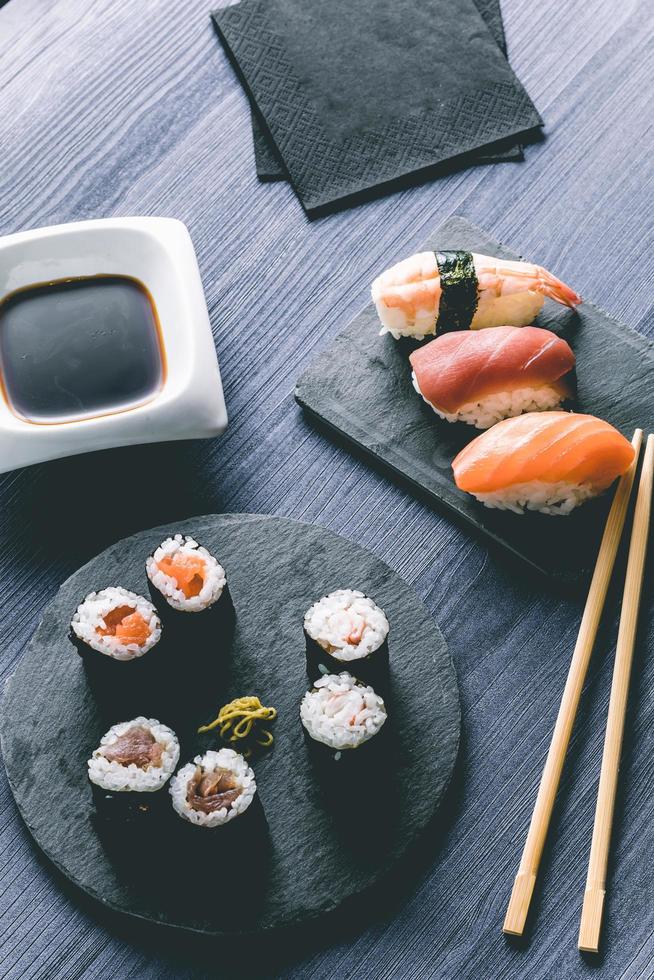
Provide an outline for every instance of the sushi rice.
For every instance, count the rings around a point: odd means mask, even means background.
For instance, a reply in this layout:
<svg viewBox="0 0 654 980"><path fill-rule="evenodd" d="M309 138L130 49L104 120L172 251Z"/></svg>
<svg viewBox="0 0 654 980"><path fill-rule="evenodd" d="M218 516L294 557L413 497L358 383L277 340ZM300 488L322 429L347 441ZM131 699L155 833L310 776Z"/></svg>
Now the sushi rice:
<svg viewBox="0 0 654 980"><path fill-rule="evenodd" d="M151 583L163 596L173 609L183 612L202 612L219 600L226 585L226 574L224 569L210 553L190 536L184 536L178 533L173 537L167 538L146 561L146 572ZM160 569L159 564L163 559L186 556L196 559L200 558L204 560L203 584L197 595L188 596L178 586L177 580Z"/></svg>
<svg viewBox="0 0 654 980"><path fill-rule="evenodd" d="M602 493L632 465L635 453L633 445L614 427L604 420L588 415L558 410L526 414L504 420L477 436L459 452L452 463L455 482L459 489L473 496L487 507L511 510L519 514L534 510L551 515L566 515L589 499Z"/></svg>
<svg viewBox="0 0 654 980"><path fill-rule="evenodd" d="M536 511L553 516L566 516L578 506L590 499L599 495L602 491L588 484L576 484L565 481L549 483L538 480L510 486L505 489L486 493L476 493L472 495L488 508L508 510L518 514L524 514L525 510Z"/></svg>
<svg viewBox="0 0 654 980"><path fill-rule="evenodd" d="M97 592L90 593L80 605L76 611L71 622L71 630L77 638L97 652L118 661L129 661L143 656L156 645L161 636L161 624L154 606L147 599L121 587L110 587ZM150 632L144 643L122 643L117 636L98 632L106 626L105 617L112 611L124 607L128 607L140 615L145 622Z"/></svg>
<svg viewBox="0 0 654 980"><path fill-rule="evenodd" d="M310 738L335 750L355 749L378 734L387 719L387 712L382 698L369 686L365 686L346 671L336 675L325 675L316 682L313 688L305 694L300 709L301 721Z"/></svg>
<svg viewBox="0 0 654 980"><path fill-rule="evenodd" d="M256 794L256 783L254 773L242 755L228 748L223 748L218 751L209 750L203 755L199 755L180 769L171 782L170 789L173 807L177 814L194 825L207 828L223 826L245 812L251 804ZM205 775L222 769L231 774L240 791L239 795L229 806L207 813L192 808L188 800L189 788L199 766Z"/></svg>
<svg viewBox="0 0 654 980"><path fill-rule="evenodd" d="M309 637L336 660L346 663L366 657L378 650L386 640L389 632L389 623L382 609L360 591L345 589L335 591L322 598L308 609L304 619L304 629ZM351 642L352 630L360 632L360 639L356 642Z"/></svg>
<svg viewBox="0 0 654 980"><path fill-rule="evenodd" d="M438 416L449 422L463 422L479 429L487 429L504 419L517 416L526 412L551 410L560 407L566 396L559 389L549 385L544 385L537 387L526 387L505 392L500 392L486 396L480 400L463 404L456 412L450 413L440 410L422 394L415 373L412 371L412 382L416 391Z"/></svg>
<svg viewBox="0 0 654 980"><path fill-rule="evenodd" d="M478 307L469 329L475 330L504 325L522 326L532 323L543 307L544 297L537 292L528 291L489 299ZM438 309L417 309L412 317L408 318L402 309L386 307L380 286L373 284L372 296L382 325L379 334L389 333L396 341L403 337L408 337L422 340L437 335Z"/></svg>
<svg viewBox="0 0 654 980"><path fill-rule="evenodd" d="M172 730L155 719L147 719L141 716L132 720L114 725L102 738L99 746L88 761L88 775L92 783L109 792L154 792L163 787L174 771L179 759L179 745L176 735ZM118 739L132 728L137 726L146 729L163 749L160 764L142 768L133 763L124 765L117 761L111 761L103 755L103 749L114 745Z"/></svg>

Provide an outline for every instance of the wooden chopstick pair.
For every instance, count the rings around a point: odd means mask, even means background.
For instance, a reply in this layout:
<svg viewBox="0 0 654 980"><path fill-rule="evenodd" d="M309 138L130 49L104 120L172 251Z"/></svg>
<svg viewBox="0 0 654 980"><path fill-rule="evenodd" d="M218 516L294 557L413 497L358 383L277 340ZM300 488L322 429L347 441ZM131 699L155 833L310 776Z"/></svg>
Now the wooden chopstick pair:
<svg viewBox="0 0 654 980"><path fill-rule="evenodd" d="M608 516L562 698L530 825L506 914L503 930L506 935L522 935L527 916L565 758L623 529L639 459L643 433L637 428L631 441L635 451L634 461L620 481ZM582 912L578 946L581 951L597 952L599 947L609 849L620 759L649 528L654 468L654 434L649 434L647 442L634 515L623 597L587 880Z"/></svg>

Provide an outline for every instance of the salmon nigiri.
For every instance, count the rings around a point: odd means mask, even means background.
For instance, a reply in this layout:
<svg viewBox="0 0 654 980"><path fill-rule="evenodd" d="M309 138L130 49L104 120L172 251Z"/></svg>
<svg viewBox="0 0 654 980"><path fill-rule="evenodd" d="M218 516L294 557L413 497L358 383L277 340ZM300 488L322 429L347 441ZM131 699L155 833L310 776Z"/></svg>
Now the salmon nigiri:
<svg viewBox="0 0 654 980"><path fill-rule="evenodd" d="M382 324L381 333L389 332L396 340L403 336L423 339L428 336L453 330L474 329L504 325L522 326L532 322L542 307L546 296L565 306L574 307L582 301L578 294L541 266L526 262L507 260L466 251L420 252L398 263L378 276L372 286L372 297Z"/></svg>
<svg viewBox="0 0 654 980"><path fill-rule="evenodd" d="M634 458L634 449L630 442L609 423L589 415L560 412L530 413L502 421L473 440L454 459L452 466L457 487L473 495L486 506L524 513L525 508L551 514L567 514L580 504L605 490L628 469Z"/></svg>
<svg viewBox="0 0 654 980"><path fill-rule="evenodd" d="M451 422L461 421L485 430L500 420L527 412L550 410L557 407L573 393L566 376L574 367L575 357L567 342L548 330L535 327L500 326L492 330L464 331L444 334L412 353L409 359L413 370L413 384L417 391L439 416Z"/></svg>

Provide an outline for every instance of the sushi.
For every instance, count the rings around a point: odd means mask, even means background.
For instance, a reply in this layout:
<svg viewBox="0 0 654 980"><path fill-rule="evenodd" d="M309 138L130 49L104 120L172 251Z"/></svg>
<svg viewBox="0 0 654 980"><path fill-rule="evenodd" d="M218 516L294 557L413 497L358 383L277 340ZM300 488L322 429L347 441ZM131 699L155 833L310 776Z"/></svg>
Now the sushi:
<svg viewBox="0 0 654 980"><path fill-rule="evenodd" d="M115 662L129 662L142 657L155 647L162 635L161 623L154 607L148 600L121 587L110 587L97 592L90 593L78 607L71 621L71 639L81 655L94 651Z"/></svg>
<svg viewBox="0 0 654 980"><path fill-rule="evenodd" d="M307 610L304 620L309 675L312 680L324 673L335 673L347 666L363 679L368 680L378 679L379 673L370 672L378 668L386 667L388 662L388 646L389 622L384 612L373 600L357 590L341 589L324 596Z"/></svg>
<svg viewBox="0 0 654 980"><path fill-rule="evenodd" d="M256 792L256 783L254 774L242 755L230 749L224 748L217 751L208 751L180 769L170 784L173 808L178 815L196 826L207 828L223 826L241 815L250 807Z"/></svg>
<svg viewBox="0 0 654 980"><path fill-rule="evenodd" d="M634 449L630 442L609 423L589 415L560 412L530 413L503 421L474 439L454 459L452 466L457 487L473 495L486 506L524 513L525 509L551 514L569 514L574 508L605 490L628 469L634 458Z"/></svg>
<svg viewBox="0 0 654 980"><path fill-rule="evenodd" d="M571 308L582 302L575 292L542 267L530 263L505 260L466 251L430 252L416 254L398 263L380 275L372 284L372 297L382 324L381 333L389 332L394 338L411 337L420 339L454 330L475 329L505 325L523 326L532 322L542 307L545 296Z"/></svg>
<svg viewBox="0 0 654 980"><path fill-rule="evenodd" d="M157 720L140 716L135 719L112 726L104 736L87 763L89 778L92 784L96 805L104 814L120 812L131 815L139 815L147 813L151 810L153 799L152 795L163 788L173 773L179 759L179 744L175 733Z"/></svg>
<svg viewBox="0 0 654 980"><path fill-rule="evenodd" d="M369 686L364 685L347 671L339 674L325 675L318 679L313 688L305 694L300 707L301 722L310 739L336 753L359 748L377 735L387 720L387 712L383 699Z"/></svg>
<svg viewBox="0 0 654 980"><path fill-rule="evenodd" d="M174 611L188 614L201 613L215 606L222 597L226 587L226 571L211 554L191 537L178 534L166 539L146 561L146 571L154 600L162 599Z"/></svg>
<svg viewBox="0 0 654 980"><path fill-rule="evenodd" d="M533 411L541 411L555 408L572 395L572 389L566 376L575 366L575 357L567 342L548 330L535 327L500 326L490 331L446 333L410 354L413 384L416 390L440 417L450 422L461 421L484 430L503 419Z"/></svg>

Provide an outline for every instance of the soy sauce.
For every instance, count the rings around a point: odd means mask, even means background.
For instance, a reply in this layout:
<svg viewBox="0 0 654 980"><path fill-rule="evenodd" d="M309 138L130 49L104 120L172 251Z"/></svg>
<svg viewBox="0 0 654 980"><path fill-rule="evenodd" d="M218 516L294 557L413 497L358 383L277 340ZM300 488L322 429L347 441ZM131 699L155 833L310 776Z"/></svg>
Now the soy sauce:
<svg viewBox="0 0 654 980"><path fill-rule="evenodd" d="M70 421L123 411L149 400L162 388L165 378L165 361L157 314L152 298L144 285L134 278L115 275L98 275L38 284L12 292L0 304L0 380L5 397L15 415L35 423L52 423Z"/></svg>

